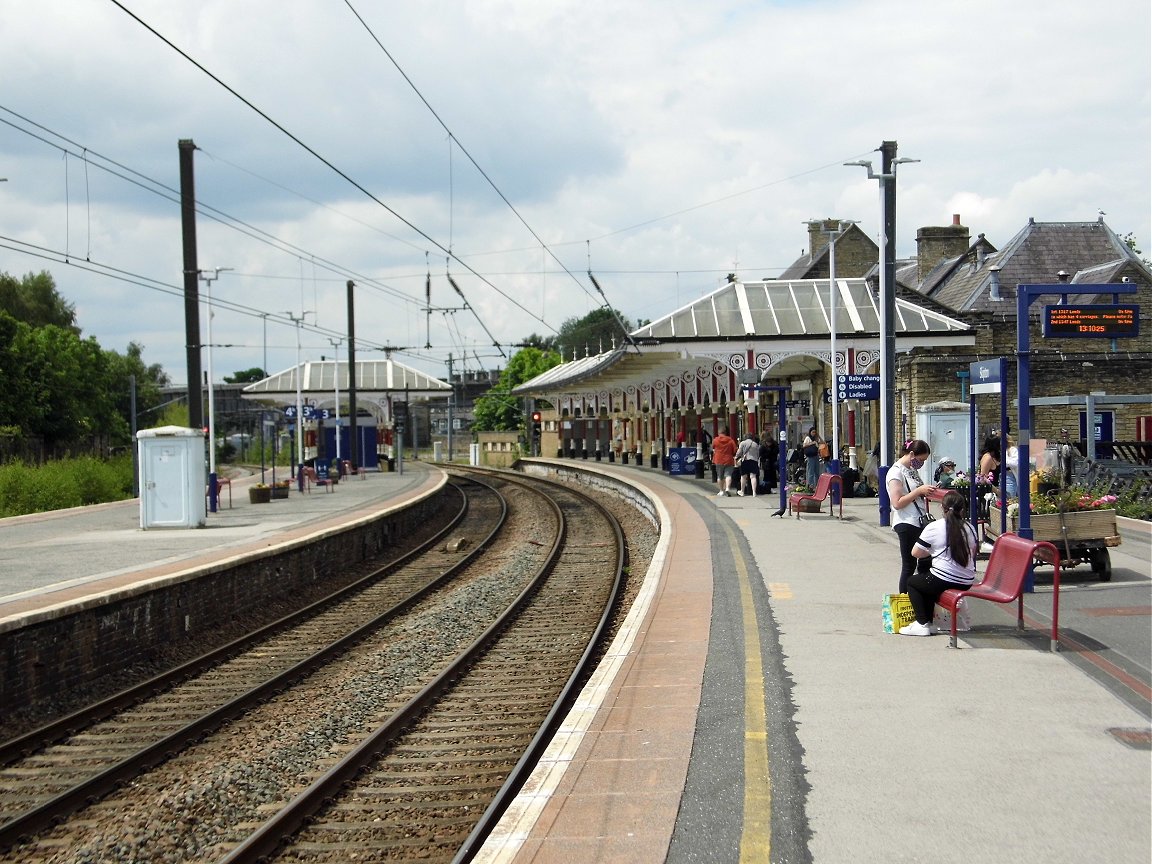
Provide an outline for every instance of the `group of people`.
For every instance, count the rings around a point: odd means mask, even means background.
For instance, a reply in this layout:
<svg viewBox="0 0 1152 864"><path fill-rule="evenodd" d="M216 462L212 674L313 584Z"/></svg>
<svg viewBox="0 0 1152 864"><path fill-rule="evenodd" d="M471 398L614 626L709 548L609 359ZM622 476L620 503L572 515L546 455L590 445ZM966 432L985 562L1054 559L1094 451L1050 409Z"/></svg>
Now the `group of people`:
<svg viewBox="0 0 1152 864"><path fill-rule="evenodd" d="M933 622L935 604L946 589L968 589L975 583L979 540L975 530L968 520L968 504L966 496L958 490L947 491L942 501L940 518L933 520L928 511L928 497L939 485L924 482L919 472L924 466L931 451L926 441L913 439L905 443L901 455L887 472L885 483L891 504L891 524L898 537L901 561L898 593L907 593L915 614L915 621L901 628L900 635L929 636L937 632ZM953 460L941 460L943 465Z"/></svg>
<svg viewBox="0 0 1152 864"><path fill-rule="evenodd" d="M729 433L729 427L724 426L711 442L711 459L715 469L718 488L717 497L726 497L732 493L734 484L737 495L742 496L749 494L754 498L761 490L770 493L778 483L777 461L779 454L779 444L769 435L760 440L750 433L738 442Z"/></svg>
<svg viewBox="0 0 1152 864"><path fill-rule="evenodd" d="M888 471L884 481L891 505L892 526L898 537L901 563L898 591L908 594L916 620L900 629L901 635L928 636L937 632L933 622L935 604L946 589L967 589L975 583L979 537L968 519L967 496L954 488L943 496L939 519L929 514L929 494L940 488L949 488L955 477L955 459L941 459L934 483L924 482L920 473L932 451L928 443L918 438L906 441L901 454ZM778 444L767 436L762 443L751 433L738 442L731 437L726 426L711 440L712 460L716 470L718 497L730 495L735 482L737 495L758 494L762 460L774 470L779 451L765 452ZM815 486L821 470L820 436L813 426L801 445L808 485ZM1000 437L993 436L986 440L978 472L1000 479ZM1009 438L1005 465L1008 471L1005 481L1014 495L1015 448ZM769 488L776 483L766 475Z"/></svg>

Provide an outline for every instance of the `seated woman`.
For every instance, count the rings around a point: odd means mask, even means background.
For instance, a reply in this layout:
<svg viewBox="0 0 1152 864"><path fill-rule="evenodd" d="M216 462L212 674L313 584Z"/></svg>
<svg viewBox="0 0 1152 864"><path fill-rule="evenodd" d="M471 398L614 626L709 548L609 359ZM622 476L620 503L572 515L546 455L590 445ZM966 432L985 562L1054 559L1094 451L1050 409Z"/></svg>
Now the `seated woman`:
<svg viewBox="0 0 1152 864"><path fill-rule="evenodd" d="M932 624L935 604L945 589L969 589L975 581L977 552L979 545L975 531L967 520L967 501L959 491L952 490L945 495L942 504L942 517L926 525L912 549L912 555L917 559L931 558L931 569L926 573L915 573L907 581L907 592L917 620L899 630L901 635L920 636L933 635L937 630Z"/></svg>
<svg viewBox="0 0 1152 864"><path fill-rule="evenodd" d="M954 460L947 458L943 458L940 462L935 473L934 478L940 488L950 488L955 478L956 465Z"/></svg>

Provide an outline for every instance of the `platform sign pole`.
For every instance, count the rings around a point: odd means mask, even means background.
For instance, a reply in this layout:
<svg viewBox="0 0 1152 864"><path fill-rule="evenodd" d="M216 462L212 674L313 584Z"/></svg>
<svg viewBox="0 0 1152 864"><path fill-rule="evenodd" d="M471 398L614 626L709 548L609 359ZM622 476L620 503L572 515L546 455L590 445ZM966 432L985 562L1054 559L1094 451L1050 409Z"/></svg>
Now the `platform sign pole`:
<svg viewBox="0 0 1152 864"><path fill-rule="evenodd" d="M1051 284L1017 284L1017 353L1019 465L1026 475L1019 481L1019 536L1032 541L1030 489L1028 474L1030 463L1029 442L1031 437L1029 308L1034 300L1045 295L1061 296L1061 305L1046 307L1042 329L1045 336L1101 338L1133 337L1138 334L1139 308L1135 306L1119 306L1117 295L1135 293L1138 289L1137 284L1092 285L1098 293L1112 293L1117 316L1104 316L1099 310L1109 308L1100 306L1078 307L1068 305L1068 294L1084 287L1065 283ZM1034 578L1031 569L1024 586L1027 592L1034 591Z"/></svg>

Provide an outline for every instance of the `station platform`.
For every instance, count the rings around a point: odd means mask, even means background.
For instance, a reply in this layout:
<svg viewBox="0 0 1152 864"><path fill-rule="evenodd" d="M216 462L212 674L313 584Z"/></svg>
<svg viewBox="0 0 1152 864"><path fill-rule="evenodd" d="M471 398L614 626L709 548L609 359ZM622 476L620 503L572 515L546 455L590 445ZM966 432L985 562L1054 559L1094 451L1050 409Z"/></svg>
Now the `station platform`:
<svg viewBox="0 0 1152 864"><path fill-rule="evenodd" d="M1045 624L1053 596L1042 584L1026 603L1030 630L1016 634L1013 608L974 602L974 632L961 635L961 650L947 649L947 637L913 638L882 633L881 597L895 589L899 565L894 533L877 524L876 499L845 499L843 521L825 513L773 519L780 496L717 497L714 484L637 467L569 460L532 460L534 464L599 472L631 483L652 499L666 527L638 597L623 628L537 770L475 860L486 862L775 862L918 861L1002 864L1006 861L1148 863L1152 854L1152 535L1137 525L1114 552L1112 583L1070 578L1061 592L1061 628L1070 638L1068 650L1051 654ZM372 474L267 505L249 505L244 481L234 481L233 507L210 515L206 530L140 531L137 501L0 521L0 630L108 590L320 531L364 509L397 507L443 483L443 473L427 463L409 463L404 474Z"/></svg>
<svg viewBox="0 0 1152 864"><path fill-rule="evenodd" d="M0 632L20 626L90 597L209 565L210 563L287 542L347 521L350 513L397 507L431 490L444 479L442 473L421 462L408 462L403 473L372 472L343 479L329 490L315 485L301 494L294 481L287 499L252 505L247 489L261 480L259 474L233 478L225 488L216 513L209 513L204 529L140 529L139 499L0 519ZM290 476L285 470L277 469L278 481ZM265 479L273 481L270 469Z"/></svg>
<svg viewBox="0 0 1152 864"><path fill-rule="evenodd" d="M973 601L974 630L952 651L945 636L918 638L883 633L880 598L897 587L899 564L895 534L878 524L877 499L845 499L843 522L826 514L774 519L780 495L717 498L715 484L635 467L556 460L537 460L625 477L657 500L663 521L670 524L629 621L542 763L476 860L483 862L819 862L1082 862L1092 860L1143 864L1152 859L1152 761L1149 614L1152 610L1152 536L1140 525L1113 554L1113 583L1069 580L1061 594L1061 621L1080 648L1051 654L1042 612L1051 608L1051 588L1028 596L1029 632L1016 636L1015 608ZM1124 627L1123 652L1111 650L1101 637ZM1096 641L1082 632L1095 621Z"/></svg>

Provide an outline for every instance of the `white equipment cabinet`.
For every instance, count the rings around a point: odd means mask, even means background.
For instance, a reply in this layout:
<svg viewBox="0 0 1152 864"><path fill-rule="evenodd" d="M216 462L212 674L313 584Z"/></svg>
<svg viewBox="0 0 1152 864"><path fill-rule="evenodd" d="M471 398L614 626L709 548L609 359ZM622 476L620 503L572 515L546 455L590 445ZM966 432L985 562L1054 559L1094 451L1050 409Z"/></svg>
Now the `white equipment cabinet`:
<svg viewBox="0 0 1152 864"><path fill-rule="evenodd" d="M159 528L199 528L206 526L207 508L205 495L206 473L205 439L202 430L173 426L141 430L137 433L140 473L140 525L142 529Z"/></svg>

